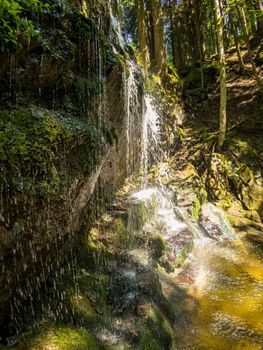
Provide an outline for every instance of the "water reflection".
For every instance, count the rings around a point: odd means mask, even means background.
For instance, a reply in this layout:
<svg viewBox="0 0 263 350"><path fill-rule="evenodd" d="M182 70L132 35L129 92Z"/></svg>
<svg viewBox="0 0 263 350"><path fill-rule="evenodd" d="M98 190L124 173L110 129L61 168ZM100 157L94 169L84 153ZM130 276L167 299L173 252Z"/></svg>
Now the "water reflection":
<svg viewBox="0 0 263 350"><path fill-rule="evenodd" d="M244 241L231 241L217 242L206 238L197 240L189 264L177 279L184 281L183 275L190 272L193 276L188 292L197 301L189 311L191 315L191 321L184 327L178 326L178 349L216 350L247 349L262 349L263 343L263 262L259 251L256 246Z"/></svg>

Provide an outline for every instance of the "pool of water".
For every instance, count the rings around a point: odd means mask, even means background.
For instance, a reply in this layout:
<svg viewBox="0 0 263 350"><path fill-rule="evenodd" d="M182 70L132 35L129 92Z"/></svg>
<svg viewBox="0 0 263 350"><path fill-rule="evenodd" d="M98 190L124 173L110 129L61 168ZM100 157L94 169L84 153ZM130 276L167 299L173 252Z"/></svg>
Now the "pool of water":
<svg viewBox="0 0 263 350"><path fill-rule="evenodd" d="M189 349L202 350L234 350L238 349L257 350L263 350L263 266L262 251L257 246L242 240L215 242L217 241L207 238L197 239L188 264L178 276L178 283L184 283L187 290L187 299L192 301L184 311L184 323L179 321L176 330L176 349L185 350Z"/></svg>

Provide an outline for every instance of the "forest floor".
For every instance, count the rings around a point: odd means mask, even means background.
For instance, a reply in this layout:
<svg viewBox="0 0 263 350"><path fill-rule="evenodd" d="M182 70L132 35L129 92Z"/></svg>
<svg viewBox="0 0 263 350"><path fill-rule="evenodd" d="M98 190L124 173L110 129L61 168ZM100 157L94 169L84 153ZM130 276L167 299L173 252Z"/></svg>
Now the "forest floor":
<svg viewBox="0 0 263 350"><path fill-rule="evenodd" d="M263 145L262 141L263 131L263 97L260 93L254 80L249 74L242 75L231 69L228 73L227 86L227 131L226 138L221 155L215 152L218 133L220 98L220 91L218 82L203 101L191 102L195 109L182 125L180 141L174 159L174 168L179 182L184 178L185 186L189 188L190 198L197 195L194 203L198 206L193 209L193 199L191 210L198 211L198 207L202 205L202 199L198 194L203 187L207 193L207 199L223 209L228 214L232 225L240 232L258 232L260 238L263 230L262 220L263 216L262 190L263 178ZM197 189L191 178L195 171L199 179L199 189ZM185 182L185 172L187 168L189 179Z"/></svg>

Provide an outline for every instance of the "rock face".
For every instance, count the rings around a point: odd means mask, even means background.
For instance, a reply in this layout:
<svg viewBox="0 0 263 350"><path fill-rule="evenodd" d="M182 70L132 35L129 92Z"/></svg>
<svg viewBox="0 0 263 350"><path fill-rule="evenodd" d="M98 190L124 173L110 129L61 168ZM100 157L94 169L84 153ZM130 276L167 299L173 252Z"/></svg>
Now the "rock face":
<svg viewBox="0 0 263 350"><path fill-rule="evenodd" d="M25 300L31 297L34 290L44 288L49 275L64 275L60 267L66 256L70 253L73 260L74 246L81 241L79 233L92 224L97 215L104 210L105 205L126 176L127 146L127 106L124 88L129 73L123 57L124 53L111 42L112 28L107 8L98 2L98 15L96 20L83 15L82 10L71 0L68 11L45 11L41 23L39 36L16 52L1 54L0 86L0 162L1 173L0 234L1 239L0 248L1 274L0 279L0 330L7 321L6 317L11 316L12 323L19 328L19 322L17 318ZM140 129L136 128L133 132L135 138L133 166L135 171L139 163ZM138 82L136 118L140 118L142 106L139 77ZM140 125L142 121L138 119L136 125Z"/></svg>
<svg viewBox="0 0 263 350"><path fill-rule="evenodd" d="M200 224L205 231L207 235L218 240L227 239L234 239L235 235L234 231L227 219L223 211L211 203L207 203L202 206L201 212L199 220Z"/></svg>

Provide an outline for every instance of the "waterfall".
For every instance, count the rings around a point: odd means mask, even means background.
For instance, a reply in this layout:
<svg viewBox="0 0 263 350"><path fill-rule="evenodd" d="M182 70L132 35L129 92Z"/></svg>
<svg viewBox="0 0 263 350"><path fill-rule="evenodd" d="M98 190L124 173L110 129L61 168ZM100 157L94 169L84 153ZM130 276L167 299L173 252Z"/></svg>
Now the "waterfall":
<svg viewBox="0 0 263 350"><path fill-rule="evenodd" d="M124 71L124 78L123 76L124 84L125 111L126 143L126 172L128 177L134 172L137 156L135 155L137 132L140 127L141 113L141 103L139 98L139 94L138 87L139 89L138 74L138 69L136 64L132 61L128 61L128 72Z"/></svg>
<svg viewBox="0 0 263 350"><path fill-rule="evenodd" d="M150 96L144 96L144 108L142 122L142 150L141 163L142 183L145 188L147 181L147 174L150 164L155 163L161 160L159 156L160 154L158 148L160 141L160 117L157 112L153 105L153 98Z"/></svg>
<svg viewBox="0 0 263 350"><path fill-rule="evenodd" d="M128 177L135 171L137 159L140 159L140 170L142 174L142 182L145 187L147 181L147 173L150 165L158 162L161 160L160 141L160 117L153 105L153 97L149 95L144 96L142 91L139 90L140 84L138 78L140 74L138 67L134 62L130 61L128 63L128 73L124 71L124 91L126 115L125 114L126 126L126 170ZM140 137L141 151L139 156L136 152L138 137Z"/></svg>

